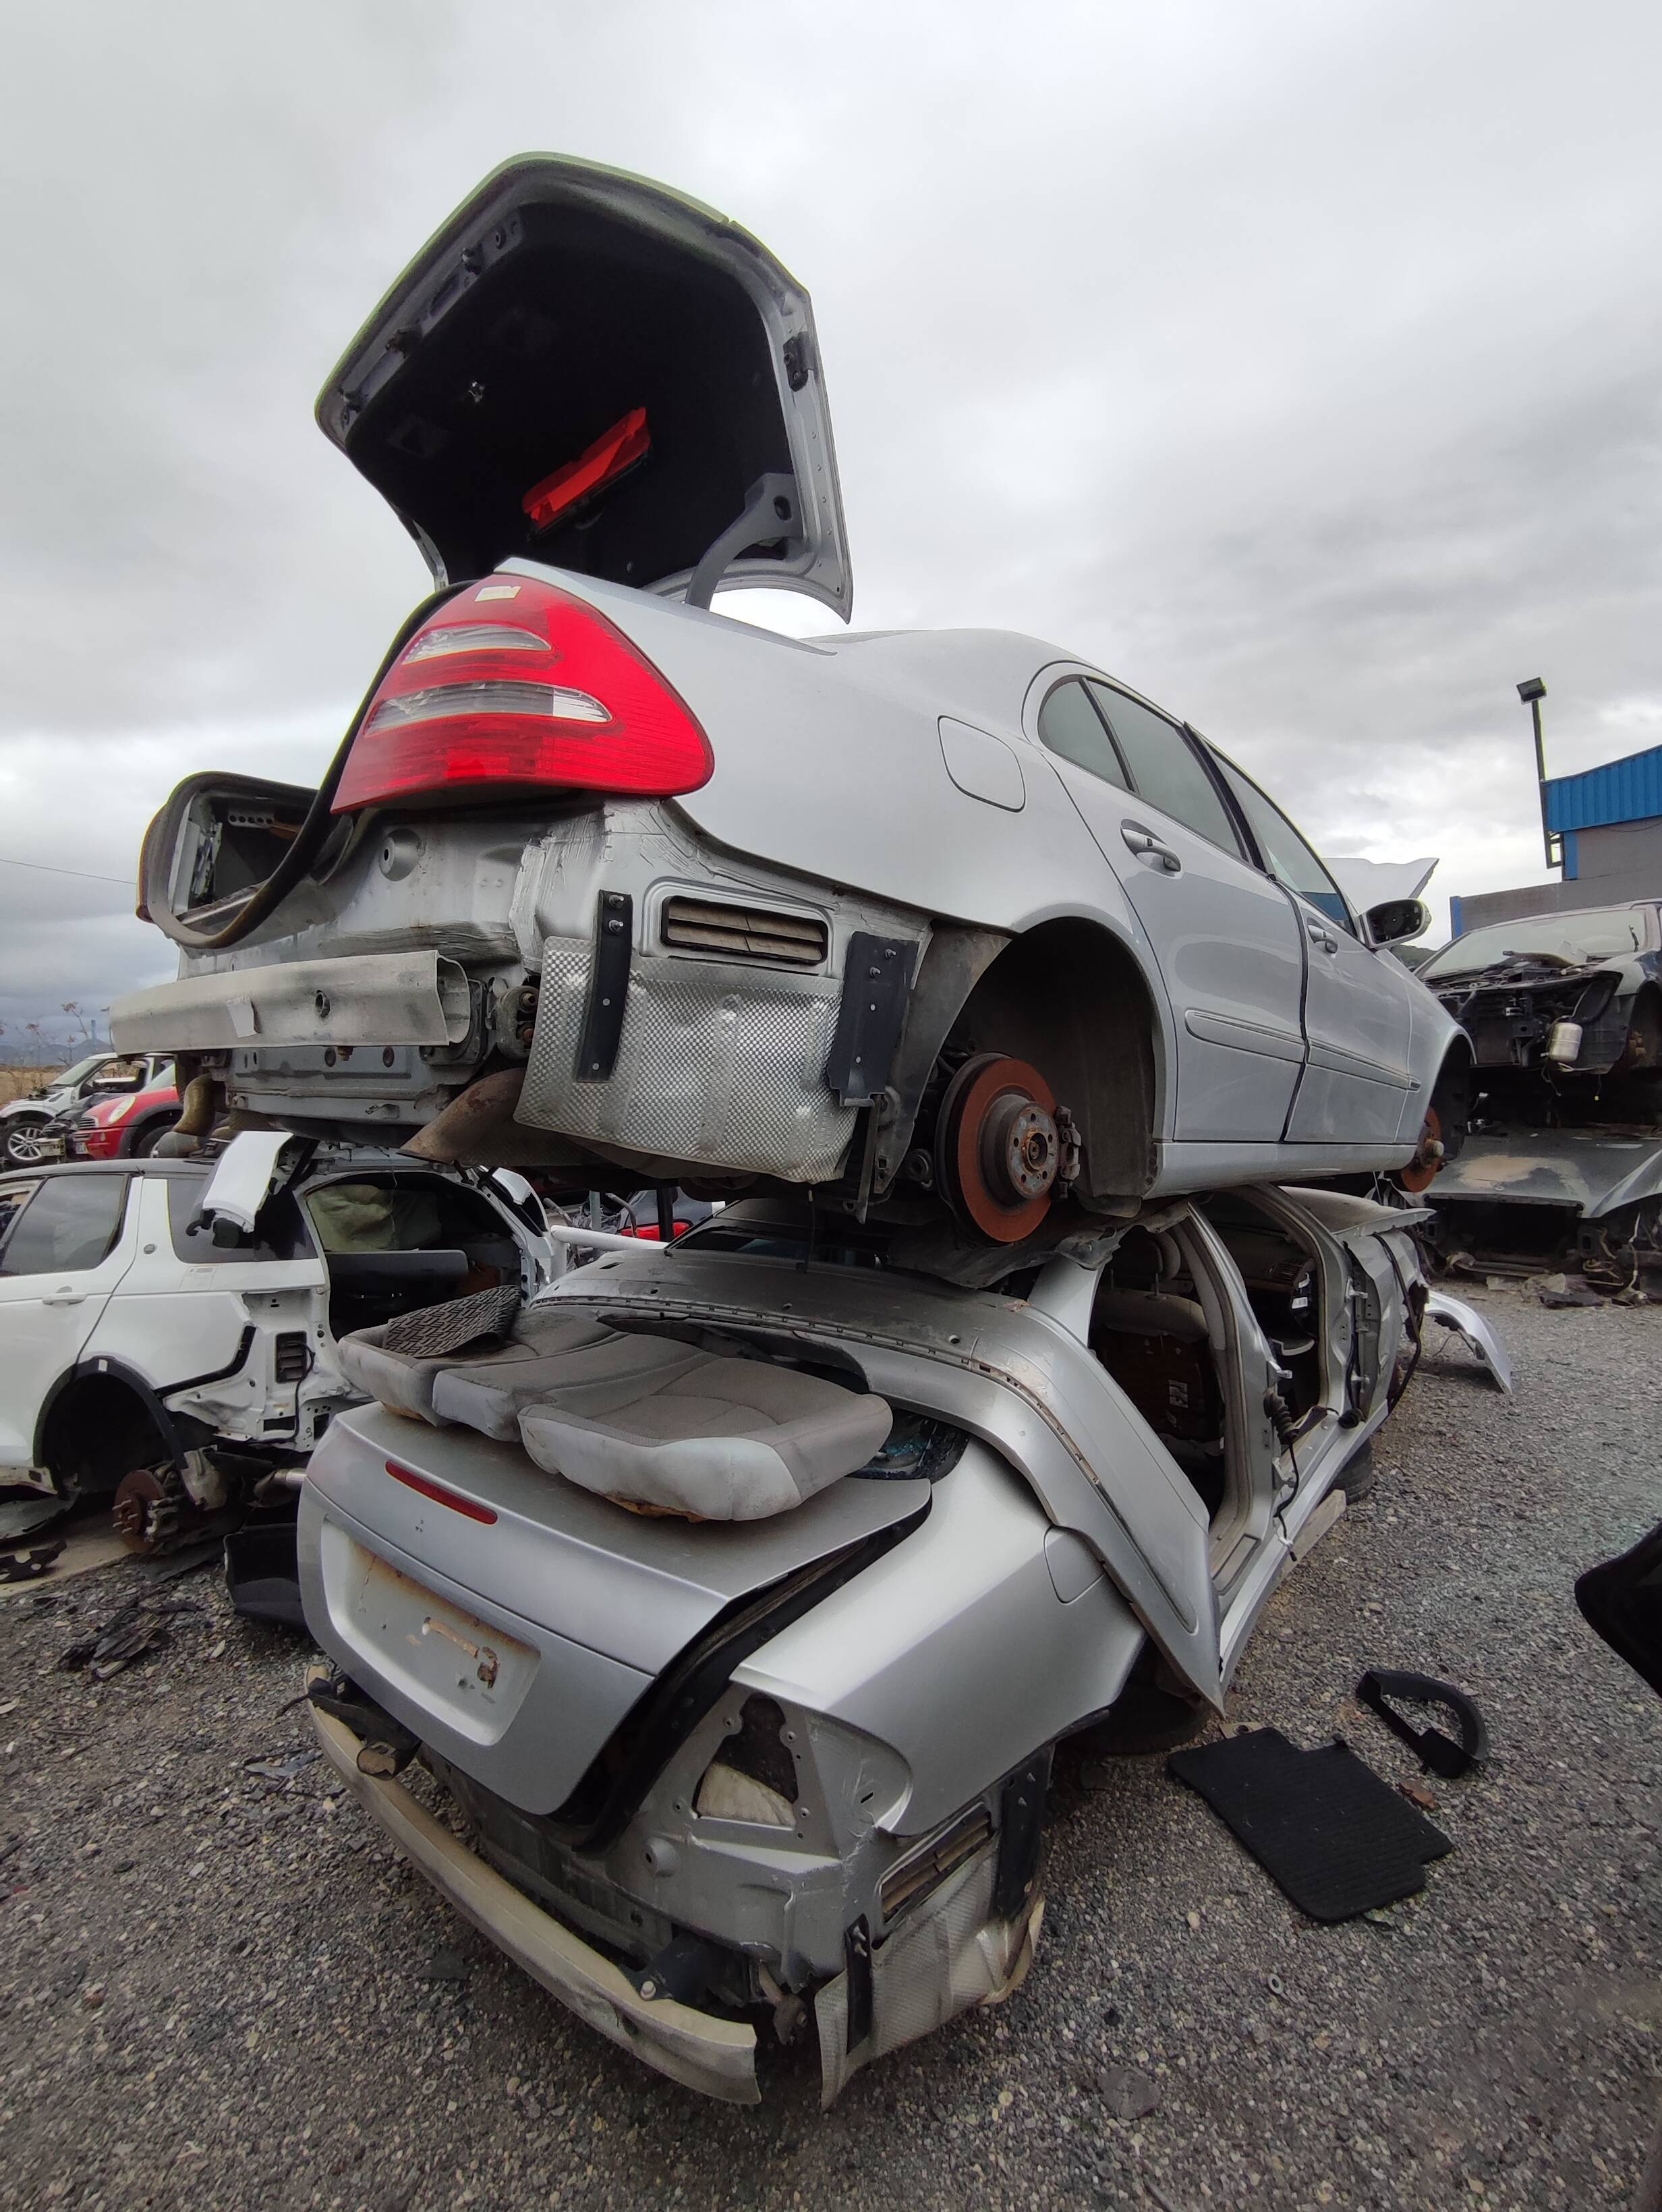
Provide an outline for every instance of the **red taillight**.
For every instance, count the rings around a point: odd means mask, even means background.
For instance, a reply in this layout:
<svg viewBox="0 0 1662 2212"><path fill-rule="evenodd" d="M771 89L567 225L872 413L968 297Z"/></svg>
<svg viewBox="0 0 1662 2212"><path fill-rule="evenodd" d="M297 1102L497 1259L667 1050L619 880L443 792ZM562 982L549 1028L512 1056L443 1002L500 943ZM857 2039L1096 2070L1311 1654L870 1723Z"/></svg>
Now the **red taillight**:
<svg viewBox="0 0 1662 2212"><path fill-rule="evenodd" d="M496 1511L389 1459L385 1464L387 1474L396 1481L426 1498L472 1520L488 1525L496 1524L498 1516Z"/></svg>
<svg viewBox="0 0 1662 2212"><path fill-rule="evenodd" d="M595 609L556 587L533 580L497 576L470 587L437 610L409 641L374 695L353 744L333 802L337 814L420 793L446 791L460 797L532 787L575 788L641 796L668 796L696 790L708 781L715 766L708 739L684 702L624 635Z"/></svg>

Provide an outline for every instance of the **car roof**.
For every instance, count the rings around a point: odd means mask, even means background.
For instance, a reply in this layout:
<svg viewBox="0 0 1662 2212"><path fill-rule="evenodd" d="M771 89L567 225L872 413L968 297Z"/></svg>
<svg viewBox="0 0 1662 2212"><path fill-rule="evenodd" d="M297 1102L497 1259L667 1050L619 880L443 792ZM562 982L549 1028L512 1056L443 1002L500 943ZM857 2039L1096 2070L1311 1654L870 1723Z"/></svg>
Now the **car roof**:
<svg viewBox="0 0 1662 2212"><path fill-rule="evenodd" d="M15 1168L0 1176L0 1188L21 1180L32 1183L46 1179L66 1176L158 1175L172 1177L199 1177L207 1173L213 1163L145 1158L46 1164L37 1167Z"/></svg>

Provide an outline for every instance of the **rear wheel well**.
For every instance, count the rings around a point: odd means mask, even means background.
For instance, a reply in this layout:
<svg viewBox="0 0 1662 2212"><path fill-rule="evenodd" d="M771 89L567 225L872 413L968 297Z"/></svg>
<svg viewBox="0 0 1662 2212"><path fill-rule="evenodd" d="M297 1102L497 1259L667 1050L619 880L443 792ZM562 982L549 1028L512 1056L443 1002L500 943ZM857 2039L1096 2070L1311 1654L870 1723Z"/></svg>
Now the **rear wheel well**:
<svg viewBox="0 0 1662 2212"><path fill-rule="evenodd" d="M113 1492L124 1475L137 1468L173 1460L174 1444L143 1395L119 1375L94 1373L71 1377L50 1405L42 1425L40 1457L63 1492L97 1495Z"/></svg>
<svg viewBox="0 0 1662 2212"><path fill-rule="evenodd" d="M1043 1074L1078 1125L1081 1141L1081 1194L1087 1199L1140 1195L1153 1180L1157 1087L1155 1012L1144 980L1133 956L1107 930L1083 919L1065 918L1038 926L1010 943L981 976L955 1018L946 1052L995 1051L1027 1061Z"/></svg>

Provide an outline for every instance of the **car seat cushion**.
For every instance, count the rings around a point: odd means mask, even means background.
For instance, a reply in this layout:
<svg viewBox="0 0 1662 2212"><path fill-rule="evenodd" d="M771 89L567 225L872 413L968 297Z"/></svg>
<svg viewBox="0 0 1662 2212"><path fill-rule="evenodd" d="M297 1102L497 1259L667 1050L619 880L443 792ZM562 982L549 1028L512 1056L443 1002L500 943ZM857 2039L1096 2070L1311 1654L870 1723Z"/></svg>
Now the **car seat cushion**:
<svg viewBox="0 0 1662 2212"><path fill-rule="evenodd" d="M665 1382L704 1357L676 1340L615 1331L595 1322L587 1334L557 1342L546 1332L532 1348L533 1356L506 1364L488 1355L476 1361L451 1361L435 1379L432 1390L434 1413L440 1421L467 1425L497 1440L520 1440L519 1416L527 1406L553 1396L602 1407L621 1392L628 1395L648 1387L654 1378Z"/></svg>
<svg viewBox="0 0 1662 2212"><path fill-rule="evenodd" d="M563 1314L532 1308L521 1310L511 1340L496 1349L472 1355L410 1353L390 1349L386 1342L387 1322L341 1338L337 1346L341 1367L353 1386L388 1408L442 1426L447 1418L435 1407L435 1392L439 1377L452 1367L464 1363L471 1371L502 1369L535 1361L549 1353L598 1341L613 1333L585 1314Z"/></svg>
<svg viewBox="0 0 1662 2212"><path fill-rule="evenodd" d="M525 1407L519 1421L525 1448L537 1465L621 1504L700 1519L750 1520L789 1510L867 1462L888 1437L893 1418L887 1401L799 1371L758 1362L696 1354L691 1364L616 1388L603 1407L594 1382Z"/></svg>

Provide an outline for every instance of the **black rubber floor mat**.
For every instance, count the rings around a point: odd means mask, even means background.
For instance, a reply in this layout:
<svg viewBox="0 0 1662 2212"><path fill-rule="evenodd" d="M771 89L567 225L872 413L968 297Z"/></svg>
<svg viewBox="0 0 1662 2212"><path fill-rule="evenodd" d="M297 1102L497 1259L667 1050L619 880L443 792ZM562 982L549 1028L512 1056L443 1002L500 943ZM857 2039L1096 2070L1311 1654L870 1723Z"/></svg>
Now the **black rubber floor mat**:
<svg viewBox="0 0 1662 2212"><path fill-rule="evenodd" d="M1171 1754L1166 1771L1201 1795L1298 1908L1317 1922L1338 1923L1415 1894L1423 1887L1425 1863L1450 1851L1452 1842L1342 1743L1303 1751L1274 1729L1263 1729Z"/></svg>

